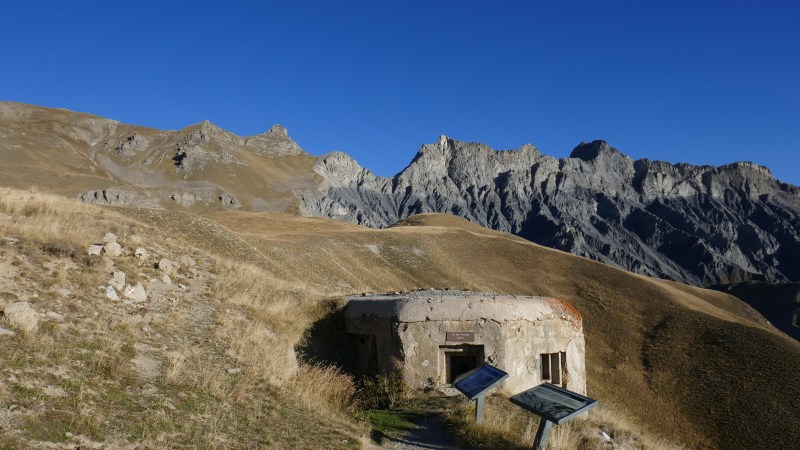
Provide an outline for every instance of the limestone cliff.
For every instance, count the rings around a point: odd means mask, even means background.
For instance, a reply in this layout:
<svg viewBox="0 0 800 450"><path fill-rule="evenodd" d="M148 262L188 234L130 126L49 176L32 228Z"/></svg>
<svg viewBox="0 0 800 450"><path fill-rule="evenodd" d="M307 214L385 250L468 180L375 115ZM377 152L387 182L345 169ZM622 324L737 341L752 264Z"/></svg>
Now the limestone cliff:
<svg viewBox="0 0 800 450"><path fill-rule="evenodd" d="M377 177L340 152L322 156L314 168L326 181L315 191L302 193L302 213L353 222L372 227L385 227L414 214L428 212L450 213L490 228L510 232L541 244L616 265L635 272L701 285L747 279L760 279L769 281L800 280L800 266L795 255L800 254L800 195L797 188L774 179L768 169L745 161L717 167L632 159L602 141L579 144L568 158L557 159L542 154L530 144L514 151L496 151L482 144L462 142L442 136L435 144L424 145L408 167L392 178Z"/></svg>

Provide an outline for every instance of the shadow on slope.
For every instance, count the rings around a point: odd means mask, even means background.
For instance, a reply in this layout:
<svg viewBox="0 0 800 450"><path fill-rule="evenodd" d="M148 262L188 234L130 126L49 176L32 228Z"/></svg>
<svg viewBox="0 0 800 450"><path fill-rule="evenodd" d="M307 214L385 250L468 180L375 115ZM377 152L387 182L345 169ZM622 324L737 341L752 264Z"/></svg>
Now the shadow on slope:
<svg viewBox="0 0 800 450"><path fill-rule="evenodd" d="M712 286L711 288L734 296L756 309L772 324L778 329L795 339L800 341L800 283L771 283L750 281L723 285Z"/></svg>

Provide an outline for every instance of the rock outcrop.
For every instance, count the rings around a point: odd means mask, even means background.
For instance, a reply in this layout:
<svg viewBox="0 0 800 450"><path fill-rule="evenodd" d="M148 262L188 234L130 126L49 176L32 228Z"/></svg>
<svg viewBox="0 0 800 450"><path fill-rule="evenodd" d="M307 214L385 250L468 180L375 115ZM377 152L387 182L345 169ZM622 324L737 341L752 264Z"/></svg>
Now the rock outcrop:
<svg viewBox="0 0 800 450"><path fill-rule="evenodd" d="M800 264L795 256L800 250L800 192L797 187L775 180L768 169L745 161L716 167L631 159L603 141L579 144L568 158L557 159L542 154L530 144L514 151L496 151L482 144L462 142L442 136L435 144L424 145L409 166L392 178L377 177L343 153L332 153L320 158L314 170L325 179L317 190L301 193L301 211L305 214L352 222L372 227L385 227L414 214L430 212L451 213L492 229L510 232L535 242L625 268L634 272L701 285L749 279L776 281L800 280Z"/></svg>

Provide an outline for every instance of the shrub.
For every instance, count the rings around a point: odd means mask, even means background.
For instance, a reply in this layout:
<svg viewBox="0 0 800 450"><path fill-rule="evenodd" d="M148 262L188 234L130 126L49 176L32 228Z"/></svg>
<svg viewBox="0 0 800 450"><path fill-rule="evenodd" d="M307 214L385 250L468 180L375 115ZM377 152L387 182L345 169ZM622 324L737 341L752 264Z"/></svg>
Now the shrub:
<svg viewBox="0 0 800 450"><path fill-rule="evenodd" d="M360 394L360 398L362 405L365 409L391 409L397 407L407 394L406 386L399 374L393 373L387 376L380 375L370 378L365 378L361 383Z"/></svg>

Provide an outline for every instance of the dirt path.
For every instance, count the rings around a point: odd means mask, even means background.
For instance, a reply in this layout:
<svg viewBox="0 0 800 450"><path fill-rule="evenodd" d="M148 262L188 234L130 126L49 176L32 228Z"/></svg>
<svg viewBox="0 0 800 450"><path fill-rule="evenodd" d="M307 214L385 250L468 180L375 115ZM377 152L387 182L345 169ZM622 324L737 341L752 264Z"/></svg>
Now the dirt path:
<svg viewBox="0 0 800 450"><path fill-rule="evenodd" d="M389 449L396 450L415 450L419 449L426 450L469 450L468 448L458 446L452 436L446 429L443 423L441 413L439 412L432 412L421 421L417 423L418 427L402 437L385 437L382 445L378 445L374 444L370 447L366 447L367 450Z"/></svg>

